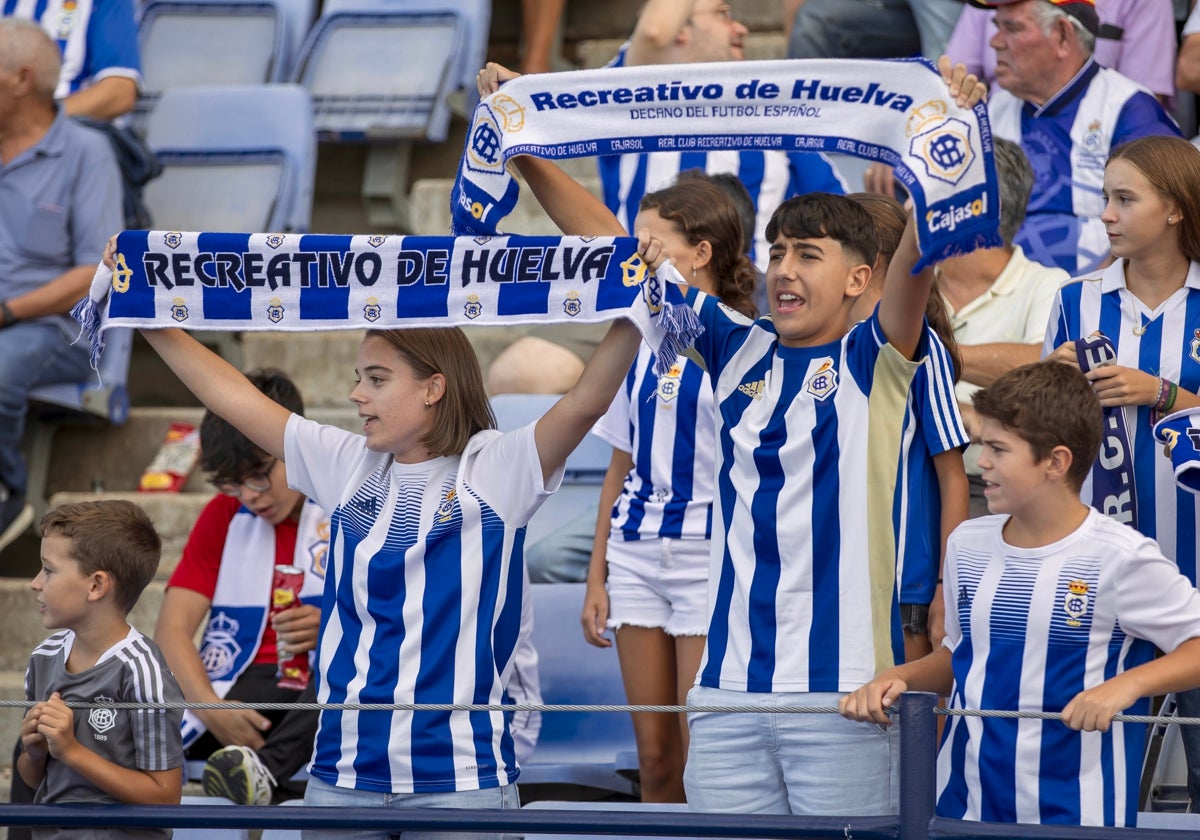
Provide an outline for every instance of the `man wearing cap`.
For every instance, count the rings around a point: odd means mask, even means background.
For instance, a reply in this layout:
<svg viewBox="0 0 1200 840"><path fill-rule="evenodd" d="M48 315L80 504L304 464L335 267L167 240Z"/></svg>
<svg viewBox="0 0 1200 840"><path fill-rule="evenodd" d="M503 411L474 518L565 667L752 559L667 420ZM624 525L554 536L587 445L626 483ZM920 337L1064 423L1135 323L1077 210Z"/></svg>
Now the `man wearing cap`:
<svg viewBox="0 0 1200 840"><path fill-rule="evenodd" d="M1099 218L1104 206L1102 188L1105 163L1111 149L1127 141L1155 134L1179 135L1179 128L1151 92L1114 70L1098 65L1092 55L1100 23L1093 0L966 0L972 5L994 9L997 31L989 43L996 56L996 81L999 87L989 101L989 114L994 135L1019 142L1036 173L1025 222L1015 240L1030 258L1078 276L1096 267L1108 255L1108 239ZM874 165L867 173L868 188L889 191L890 176Z"/></svg>
<svg viewBox="0 0 1200 840"><path fill-rule="evenodd" d="M1032 258L1077 275L1090 270L1108 255L1108 239L1099 217L1103 209L1102 188L1104 168L1110 150L1123 142L1154 134L1179 134L1178 127L1149 91L1114 70L1098 66L1092 55L1100 23L1092 0L971 0L972 4L995 7L998 31L990 43L996 54L996 79L1001 89L990 99L989 114L995 135L1019 141L1034 168L1035 178L1025 222L1016 240Z"/></svg>

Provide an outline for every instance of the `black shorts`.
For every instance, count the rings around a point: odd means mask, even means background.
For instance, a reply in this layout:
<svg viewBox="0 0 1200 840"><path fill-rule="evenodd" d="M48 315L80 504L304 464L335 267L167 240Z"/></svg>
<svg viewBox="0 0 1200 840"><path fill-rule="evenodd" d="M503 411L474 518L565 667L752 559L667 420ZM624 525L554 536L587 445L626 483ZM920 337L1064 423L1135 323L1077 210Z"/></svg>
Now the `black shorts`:
<svg viewBox="0 0 1200 840"><path fill-rule="evenodd" d="M900 604L900 613L903 632L915 635L929 635L929 614L930 608L928 604Z"/></svg>

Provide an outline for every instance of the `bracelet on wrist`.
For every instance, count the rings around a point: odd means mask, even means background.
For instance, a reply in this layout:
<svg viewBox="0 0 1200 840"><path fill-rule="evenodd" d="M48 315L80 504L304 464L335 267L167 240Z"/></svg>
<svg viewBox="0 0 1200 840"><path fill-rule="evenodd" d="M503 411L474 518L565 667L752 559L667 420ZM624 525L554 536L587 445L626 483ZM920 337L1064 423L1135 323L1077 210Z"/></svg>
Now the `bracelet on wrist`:
<svg viewBox="0 0 1200 840"><path fill-rule="evenodd" d="M16 323L20 320L15 316L6 300L0 300L0 316L3 320L0 326L6 327Z"/></svg>
<svg viewBox="0 0 1200 840"><path fill-rule="evenodd" d="M1168 381L1165 378L1159 377L1160 390L1157 398L1151 407L1153 411L1161 413L1164 409L1170 396L1170 390Z"/></svg>
<svg viewBox="0 0 1200 840"><path fill-rule="evenodd" d="M1169 395L1163 407L1162 412L1164 415L1169 413L1174 409L1178 394L1178 386L1175 382L1167 380L1167 383L1169 387Z"/></svg>

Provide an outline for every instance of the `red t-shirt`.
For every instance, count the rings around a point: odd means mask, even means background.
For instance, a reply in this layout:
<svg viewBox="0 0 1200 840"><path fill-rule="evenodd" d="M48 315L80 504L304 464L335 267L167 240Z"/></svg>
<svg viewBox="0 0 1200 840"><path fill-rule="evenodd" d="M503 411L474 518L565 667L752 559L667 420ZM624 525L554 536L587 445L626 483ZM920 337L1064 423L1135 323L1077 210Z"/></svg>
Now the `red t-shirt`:
<svg viewBox="0 0 1200 840"><path fill-rule="evenodd" d="M241 504L236 498L218 493L205 507L191 530L180 561L169 580L167 586L185 588L198 593L212 601L223 555L229 525ZM275 527L275 565L293 565L299 523L290 517ZM252 664L277 664L276 633L268 620L265 625L262 640ZM270 592L266 591L263 596L269 607Z"/></svg>

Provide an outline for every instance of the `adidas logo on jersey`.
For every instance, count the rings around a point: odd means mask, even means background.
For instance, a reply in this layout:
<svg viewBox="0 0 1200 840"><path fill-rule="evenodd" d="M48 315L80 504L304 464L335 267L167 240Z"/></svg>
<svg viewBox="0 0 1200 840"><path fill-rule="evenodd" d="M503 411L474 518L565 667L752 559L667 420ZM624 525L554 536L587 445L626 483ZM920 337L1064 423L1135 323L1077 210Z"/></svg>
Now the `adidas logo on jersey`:
<svg viewBox="0 0 1200 840"><path fill-rule="evenodd" d="M379 499L373 496L368 498L354 498L348 503L351 507L368 514L372 516L377 516L379 509Z"/></svg>
<svg viewBox="0 0 1200 840"><path fill-rule="evenodd" d="M756 400L761 400L765 389L765 380L759 380L754 382L744 383L738 386L737 390Z"/></svg>

